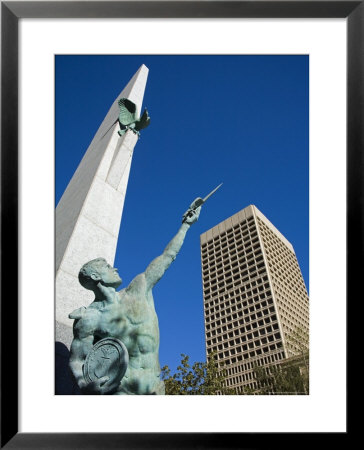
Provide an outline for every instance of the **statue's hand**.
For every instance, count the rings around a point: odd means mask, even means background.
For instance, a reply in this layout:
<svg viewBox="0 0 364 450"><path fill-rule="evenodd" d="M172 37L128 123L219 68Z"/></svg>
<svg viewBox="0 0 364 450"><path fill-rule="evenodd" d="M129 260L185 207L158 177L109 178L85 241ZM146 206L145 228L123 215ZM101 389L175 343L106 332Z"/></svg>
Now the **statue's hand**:
<svg viewBox="0 0 364 450"><path fill-rule="evenodd" d="M197 210L192 210L192 209L187 213L185 219L184 218L184 223L191 225L197 221L199 217L201 209L201 206L196 209Z"/></svg>
<svg viewBox="0 0 364 450"><path fill-rule="evenodd" d="M90 395L104 395L109 394L114 392L118 386L119 382L118 384L112 383L111 385L109 382L109 378L108 376L104 376L96 381L87 383L85 381L80 387L80 388L83 394Z"/></svg>

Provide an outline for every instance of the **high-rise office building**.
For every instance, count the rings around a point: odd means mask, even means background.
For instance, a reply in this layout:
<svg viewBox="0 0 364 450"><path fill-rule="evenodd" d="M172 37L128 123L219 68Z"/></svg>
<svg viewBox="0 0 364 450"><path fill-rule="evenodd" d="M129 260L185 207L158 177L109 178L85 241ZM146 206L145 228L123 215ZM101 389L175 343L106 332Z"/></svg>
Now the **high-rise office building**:
<svg viewBox="0 0 364 450"><path fill-rule="evenodd" d="M268 366L282 363L295 354L295 350L287 342L287 337L298 329L308 333L309 321L309 301L307 292L293 247L288 241L255 206L251 205L202 234L200 238L202 267L206 346L206 355L216 352L220 364L225 366L227 370L226 385L239 391L245 387L257 389L254 373L254 366Z"/></svg>

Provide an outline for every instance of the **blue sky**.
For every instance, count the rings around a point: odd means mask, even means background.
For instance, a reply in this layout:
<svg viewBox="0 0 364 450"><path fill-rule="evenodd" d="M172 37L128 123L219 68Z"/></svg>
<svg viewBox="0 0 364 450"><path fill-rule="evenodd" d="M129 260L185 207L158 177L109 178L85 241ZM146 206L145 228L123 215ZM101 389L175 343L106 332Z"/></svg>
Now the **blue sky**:
<svg viewBox="0 0 364 450"><path fill-rule="evenodd" d="M205 348L199 235L250 204L256 205L293 245L308 289L309 277L309 84L309 59L306 55L263 56L229 55L197 56L150 55L56 56L56 181L55 192L57 204L94 135L116 97L143 63L150 69L143 103L151 117L151 125L144 130L135 148L121 225L115 263L126 287L133 277L144 270L152 259L159 255L179 228L182 215L196 197L205 195L223 181L223 186L203 207L199 220L189 231L179 255L153 291L161 333L160 366L167 364L174 370L180 361L181 352L190 355L192 361L205 361Z"/></svg>

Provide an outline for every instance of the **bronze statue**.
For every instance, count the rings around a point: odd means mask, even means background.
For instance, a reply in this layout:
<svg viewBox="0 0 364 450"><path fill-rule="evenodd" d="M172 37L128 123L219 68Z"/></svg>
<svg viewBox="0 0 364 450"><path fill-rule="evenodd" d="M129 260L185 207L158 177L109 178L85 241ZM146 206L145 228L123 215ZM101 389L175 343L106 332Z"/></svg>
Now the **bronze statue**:
<svg viewBox="0 0 364 450"><path fill-rule="evenodd" d="M101 257L87 263L80 269L79 280L84 288L94 291L95 299L87 308L83 307L72 312L69 317L74 320L74 339L71 346L70 367L83 394L148 395L163 395L165 391L164 384L160 379L159 348L159 333L158 320L154 305L152 290L176 257L183 244L185 236L190 226L198 220L202 204L207 200L208 196L203 199L197 198L183 216L182 224L176 235L169 243L162 254L151 262L143 273L136 276L127 287L118 292L115 291L122 281L116 269L112 267Z"/></svg>

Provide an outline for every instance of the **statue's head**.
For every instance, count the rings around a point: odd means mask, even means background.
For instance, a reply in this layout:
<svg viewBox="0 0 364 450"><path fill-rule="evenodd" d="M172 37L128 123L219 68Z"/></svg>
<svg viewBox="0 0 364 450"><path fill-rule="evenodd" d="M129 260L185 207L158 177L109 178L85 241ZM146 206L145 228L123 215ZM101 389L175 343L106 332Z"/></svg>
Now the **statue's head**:
<svg viewBox="0 0 364 450"><path fill-rule="evenodd" d="M88 262L82 266L78 276L80 284L85 288L91 290L95 290L99 282L105 286L117 288L121 283L122 281L118 274L116 269L109 265L104 258L98 258Z"/></svg>

